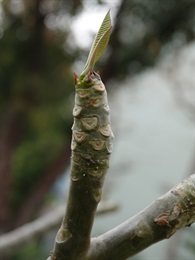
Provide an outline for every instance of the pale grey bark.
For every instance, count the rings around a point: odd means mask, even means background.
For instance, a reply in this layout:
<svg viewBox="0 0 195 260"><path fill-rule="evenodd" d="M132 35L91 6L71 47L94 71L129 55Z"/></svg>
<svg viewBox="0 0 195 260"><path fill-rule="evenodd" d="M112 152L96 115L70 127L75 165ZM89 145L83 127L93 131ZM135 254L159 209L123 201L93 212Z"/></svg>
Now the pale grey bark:
<svg viewBox="0 0 195 260"><path fill-rule="evenodd" d="M113 135L110 124L110 117L106 90L99 75L93 71L78 79L75 75L76 90L75 105L73 111L74 121L72 129L72 142L71 147L72 151L71 164L71 177L70 188L66 211L60 228L56 237L53 250L49 259L78 260L83 259L86 255L90 246L91 232L92 227L96 210L101 198L103 182L109 166L109 160L112 149L112 143Z"/></svg>
<svg viewBox="0 0 195 260"><path fill-rule="evenodd" d="M155 243L161 240L170 238L176 231L184 227L188 227L195 222L195 174L193 174L164 195L157 199L150 205L139 213L117 227L98 237L92 239L88 255L87 260L108 260L115 259L122 260L134 255Z"/></svg>
<svg viewBox="0 0 195 260"><path fill-rule="evenodd" d="M141 212L112 230L98 237L91 239L91 231L97 206L101 198L101 193L105 175L109 166L109 159L112 148L112 141L113 135L110 125L109 110L105 88L98 74L94 72L89 72L89 74L82 78L75 78L76 86L75 106L73 110L74 122L73 126L72 147L71 181L68 204L62 224L55 241L53 251L47 260L109 260L113 259L122 260L134 255L151 245L163 239L168 238L174 234L178 229L192 224L195 220L195 174L155 201L149 206Z"/></svg>
<svg viewBox="0 0 195 260"><path fill-rule="evenodd" d="M195 222L195 173L174 187L168 192L153 202L153 203L136 215L108 232L97 237L91 239L88 252L79 259L82 260L111 260L115 259L120 260L124 260L136 254L150 246L164 239L168 239L178 230L184 227L188 227ZM65 259L71 259L65 255L58 258L56 258L58 260ZM72 244L72 251L76 247ZM49 257L50 260L55 258Z"/></svg>

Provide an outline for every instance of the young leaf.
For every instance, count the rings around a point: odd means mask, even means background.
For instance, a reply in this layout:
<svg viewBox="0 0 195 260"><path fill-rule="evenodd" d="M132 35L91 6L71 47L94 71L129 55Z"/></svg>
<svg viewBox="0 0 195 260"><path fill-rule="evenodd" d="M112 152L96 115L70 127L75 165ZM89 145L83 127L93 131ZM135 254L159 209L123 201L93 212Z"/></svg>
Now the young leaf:
<svg viewBox="0 0 195 260"><path fill-rule="evenodd" d="M95 38L90 51L86 64L85 64L83 72L82 71L81 75L85 75L90 71L92 70L96 62L100 57L104 51L107 46L110 37L111 29L111 25L110 10L109 10L105 17Z"/></svg>

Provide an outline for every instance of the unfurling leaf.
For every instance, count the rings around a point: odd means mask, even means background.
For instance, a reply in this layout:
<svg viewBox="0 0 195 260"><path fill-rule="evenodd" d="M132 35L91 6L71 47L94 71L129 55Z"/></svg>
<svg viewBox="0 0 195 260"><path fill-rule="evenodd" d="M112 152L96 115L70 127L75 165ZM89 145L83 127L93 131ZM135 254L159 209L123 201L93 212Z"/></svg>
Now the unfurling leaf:
<svg viewBox="0 0 195 260"><path fill-rule="evenodd" d="M108 44L110 36L111 30L111 25L110 10L109 10L105 17L95 38L90 51L88 58L83 71L81 74L82 75L86 75L89 71L93 70L93 68L96 62L100 57L106 48Z"/></svg>

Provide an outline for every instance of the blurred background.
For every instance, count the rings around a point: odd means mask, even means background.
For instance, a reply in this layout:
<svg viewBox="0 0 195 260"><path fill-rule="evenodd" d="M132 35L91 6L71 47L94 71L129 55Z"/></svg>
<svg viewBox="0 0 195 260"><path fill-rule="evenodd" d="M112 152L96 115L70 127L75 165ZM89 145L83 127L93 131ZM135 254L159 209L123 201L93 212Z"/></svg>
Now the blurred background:
<svg viewBox="0 0 195 260"><path fill-rule="evenodd" d="M93 39L106 13L110 8L113 27L110 43L105 53L96 66L108 90L112 119L113 130L115 135L114 148L109 171L104 188L103 199L117 204L119 207L116 211L97 216L93 230L93 236L101 234L137 213L181 180L194 172L194 132L195 44L194 40L195 30L195 2L191 0L69 0L0 0L0 217L1 235L36 219L42 215L55 210L55 206L64 202L68 188L72 115L74 96L73 72L80 74L85 63ZM169 240L160 242L131 259L180 260L194 260L195 229L193 227L179 232ZM5 255L0 255L5 259L45 259L52 248L57 229L38 235Z"/></svg>

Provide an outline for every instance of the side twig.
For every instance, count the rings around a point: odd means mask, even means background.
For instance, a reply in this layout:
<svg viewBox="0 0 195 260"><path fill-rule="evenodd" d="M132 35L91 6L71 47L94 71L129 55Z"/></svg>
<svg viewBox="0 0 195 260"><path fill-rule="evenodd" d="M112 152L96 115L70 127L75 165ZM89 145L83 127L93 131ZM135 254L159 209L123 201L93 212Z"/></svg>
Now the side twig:
<svg viewBox="0 0 195 260"><path fill-rule="evenodd" d="M125 222L104 234L92 239L90 249L88 255L87 260L109 260L118 259L123 260L138 253L153 244L161 240L169 238L178 230L184 227L189 226L195 221L195 174L193 174L164 195L157 199L149 206L136 215Z"/></svg>
<svg viewBox="0 0 195 260"><path fill-rule="evenodd" d="M0 239L0 255L1 257L9 255L12 255L13 251L13 250L18 249L23 247L33 239L37 238L38 236L42 235L48 231L58 227L61 223L64 213L64 208L66 208L66 204L65 206L64 204L57 207L56 207L49 212L46 213L35 220L26 224L23 225L5 234L1 234ZM116 202L108 201L103 201L103 202L99 204L96 214L98 215L112 212L117 210L119 206Z"/></svg>

